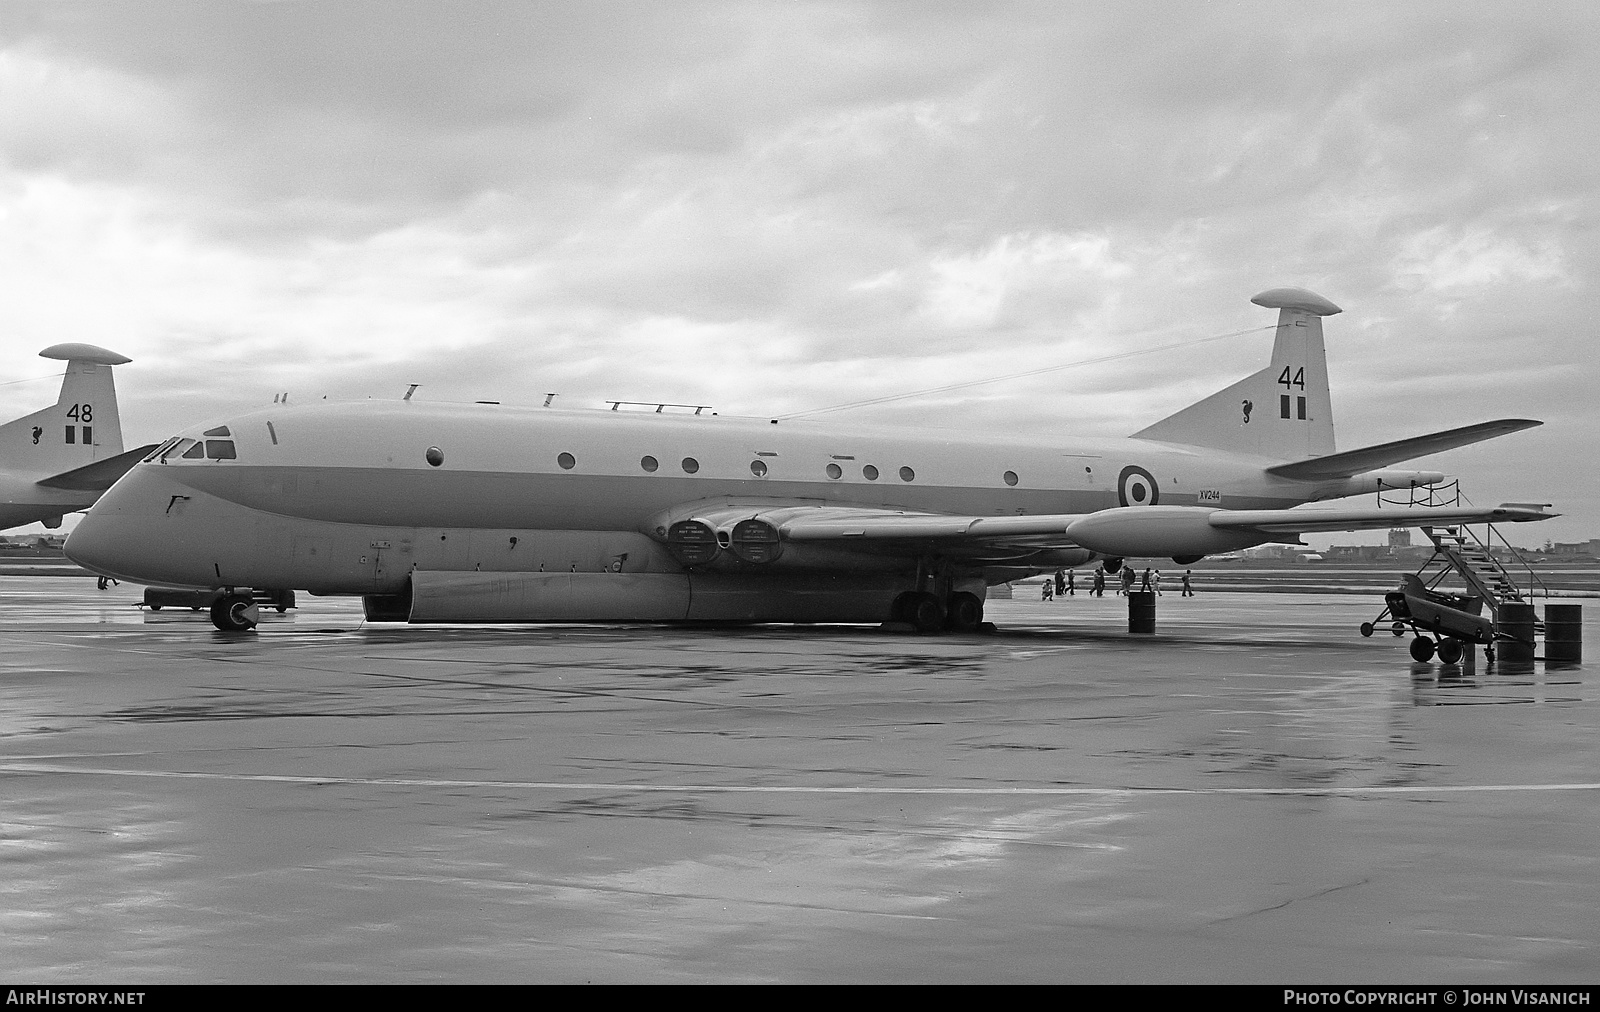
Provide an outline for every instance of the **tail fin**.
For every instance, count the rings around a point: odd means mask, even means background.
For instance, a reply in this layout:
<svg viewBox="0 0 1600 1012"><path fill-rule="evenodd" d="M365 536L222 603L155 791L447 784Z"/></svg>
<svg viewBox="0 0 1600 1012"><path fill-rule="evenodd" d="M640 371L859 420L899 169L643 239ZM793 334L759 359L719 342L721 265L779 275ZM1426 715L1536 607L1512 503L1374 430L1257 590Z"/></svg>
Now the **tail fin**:
<svg viewBox="0 0 1600 1012"><path fill-rule="evenodd" d="M122 453L123 445L111 367L132 361L124 356L87 344L59 344L41 351L40 356L68 362L57 404L0 426L0 458L7 470L44 477L79 468Z"/></svg>
<svg viewBox="0 0 1600 1012"><path fill-rule="evenodd" d="M1251 302L1280 311L1270 366L1134 434L1134 438L1200 446L1291 461L1335 452L1334 429L1321 318L1339 313L1342 309L1325 299L1304 289L1279 288L1257 294Z"/></svg>

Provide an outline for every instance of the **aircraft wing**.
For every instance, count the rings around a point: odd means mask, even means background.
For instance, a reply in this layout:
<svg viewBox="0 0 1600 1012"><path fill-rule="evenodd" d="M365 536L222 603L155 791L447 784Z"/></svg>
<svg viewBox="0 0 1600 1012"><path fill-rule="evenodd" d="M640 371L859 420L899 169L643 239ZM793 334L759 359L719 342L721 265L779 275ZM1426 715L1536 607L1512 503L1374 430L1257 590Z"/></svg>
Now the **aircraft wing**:
<svg viewBox="0 0 1600 1012"><path fill-rule="evenodd" d="M1542 421L1527 419L1500 419L1353 450L1300 460L1267 468L1267 473L1294 480L1313 481L1345 478L1405 461L1541 425Z"/></svg>
<svg viewBox="0 0 1600 1012"><path fill-rule="evenodd" d="M90 464L41 479L35 483L44 487L74 491L104 492L145 456L155 449L160 444L148 444Z"/></svg>
<svg viewBox="0 0 1600 1012"><path fill-rule="evenodd" d="M1226 530L1243 530L1274 534L1289 534L1380 529L1423 526L1448 526L1471 523L1501 523L1540 521L1561 515L1545 509L1550 504L1508 503L1493 508L1441 508L1437 507L1340 509L1298 508L1282 510L1221 510L1212 512L1206 520L1211 527Z"/></svg>
<svg viewBox="0 0 1600 1012"><path fill-rule="evenodd" d="M681 550L718 543L751 553L750 545L809 543L818 547L881 555L937 554L987 565L1073 564L1059 553L1088 551L1109 558L1198 558L1306 533L1425 526L1538 521L1556 516L1541 504L1505 504L1491 508L1300 508L1277 510L1222 510L1193 506L1118 507L1087 514L1053 514L1026 516L982 516L942 514L814 503L768 503L701 502L659 517L653 526L689 565L694 563Z"/></svg>

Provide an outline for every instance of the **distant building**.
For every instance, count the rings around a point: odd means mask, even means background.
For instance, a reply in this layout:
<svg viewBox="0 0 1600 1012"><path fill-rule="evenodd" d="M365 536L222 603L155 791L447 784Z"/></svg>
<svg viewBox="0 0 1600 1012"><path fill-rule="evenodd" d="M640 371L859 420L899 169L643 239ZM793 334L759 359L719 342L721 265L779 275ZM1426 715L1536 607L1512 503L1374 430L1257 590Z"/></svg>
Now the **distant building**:
<svg viewBox="0 0 1600 1012"><path fill-rule="evenodd" d="M1586 542L1570 543L1556 543L1551 546L1551 554L1562 556L1585 556L1600 558L1600 539L1592 539Z"/></svg>
<svg viewBox="0 0 1600 1012"><path fill-rule="evenodd" d="M1391 548L1403 548L1410 547L1412 543L1410 528L1398 528L1388 530L1387 545Z"/></svg>

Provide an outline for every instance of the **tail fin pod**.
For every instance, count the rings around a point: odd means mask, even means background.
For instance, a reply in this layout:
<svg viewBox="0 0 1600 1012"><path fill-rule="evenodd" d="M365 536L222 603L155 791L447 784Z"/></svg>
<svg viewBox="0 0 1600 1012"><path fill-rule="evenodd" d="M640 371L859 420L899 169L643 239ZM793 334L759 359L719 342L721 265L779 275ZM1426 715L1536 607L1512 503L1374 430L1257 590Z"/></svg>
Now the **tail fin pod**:
<svg viewBox="0 0 1600 1012"><path fill-rule="evenodd" d="M1325 299L1304 289L1278 288L1257 294L1251 302L1280 311L1270 366L1134 434L1135 438L1194 445L1291 461L1335 452L1334 431L1321 318L1339 313L1342 309Z"/></svg>
<svg viewBox="0 0 1600 1012"><path fill-rule="evenodd" d="M41 351L41 357L67 361L67 365L57 404L0 425L0 458L9 470L46 476L75 469L121 453L123 448L112 367L132 360L91 344L59 344Z"/></svg>

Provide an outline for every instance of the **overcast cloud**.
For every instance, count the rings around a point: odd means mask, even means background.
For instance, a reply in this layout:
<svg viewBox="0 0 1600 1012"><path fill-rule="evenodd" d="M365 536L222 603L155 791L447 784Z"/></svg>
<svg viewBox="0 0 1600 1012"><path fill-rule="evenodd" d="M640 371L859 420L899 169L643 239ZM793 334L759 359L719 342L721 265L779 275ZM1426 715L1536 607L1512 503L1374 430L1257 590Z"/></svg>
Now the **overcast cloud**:
<svg viewBox="0 0 1600 1012"><path fill-rule="evenodd" d="M195 421L291 397L395 397L415 381L421 398L537 404L552 390L569 406L626 398L713 404L724 413L781 414L1272 325L1276 315L1247 301L1266 287L1307 286L1346 309L1326 323L1341 448L1500 416L1538 417L1545 427L1427 461L1464 474L1474 502L1551 498L1568 515L1538 532L1561 541L1600 536L1591 445L1600 433L1594 334L1600 17L1591 4L1193 3L26 3L0 5L0 381L51 376L42 346L85 340L133 357L118 377L128 442L153 441ZM1101 435L1125 435L1265 364L1271 334L1261 333L831 417ZM54 380L0 385L0 418L50 402Z"/></svg>

